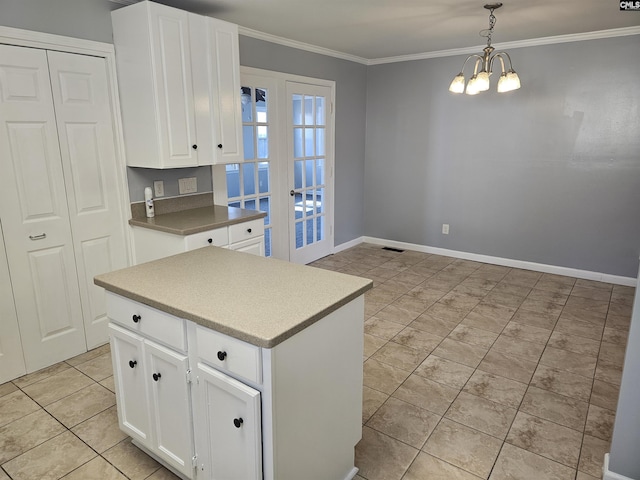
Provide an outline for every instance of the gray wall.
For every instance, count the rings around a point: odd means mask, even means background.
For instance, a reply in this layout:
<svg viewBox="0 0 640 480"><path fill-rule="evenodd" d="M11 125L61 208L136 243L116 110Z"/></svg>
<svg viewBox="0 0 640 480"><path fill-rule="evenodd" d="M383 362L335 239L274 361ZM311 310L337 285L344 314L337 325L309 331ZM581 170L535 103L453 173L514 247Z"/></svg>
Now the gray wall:
<svg viewBox="0 0 640 480"><path fill-rule="evenodd" d="M240 65L336 81L335 159L335 244L339 245L362 236L364 232L364 181L363 176L365 156L365 129L367 66L338 59L266 42L240 35Z"/></svg>
<svg viewBox="0 0 640 480"><path fill-rule="evenodd" d="M622 378L610 451L609 470L630 479L640 479L640 460L638 456L640 441L640 390L638 386L638 378L640 378L640 348L627 348L625 355ZM627 341L628 346L640 346L640 273L636 290L629 334Z"/></svg>
<svg viewBox="0 0 640 480"><path fill-rule="evenodd" d="M449 249L632 277L637 275L640 249L640 106L638 36L633 36L509 50L522 82L521 90L497 95L493 78L492 91L473 97L448 93L449 82L460 69L465 57L451 57L373 66L368 69L365 183L365 235ZM450 235L441 235L442 223L450 223Z"/></svg>

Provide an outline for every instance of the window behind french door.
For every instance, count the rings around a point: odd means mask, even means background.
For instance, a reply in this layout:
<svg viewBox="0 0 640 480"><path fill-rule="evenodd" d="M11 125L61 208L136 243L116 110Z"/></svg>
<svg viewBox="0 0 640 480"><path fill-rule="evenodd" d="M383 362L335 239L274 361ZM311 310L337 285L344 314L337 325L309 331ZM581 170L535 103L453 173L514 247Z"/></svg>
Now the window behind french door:
<svg viewBox="0 0 640 480"><path fill-rule="evenodd" d="M244 163L214 167L214 188L217 201L223 201L220 190L225 188L228 205L241 208L260 210L267 213L265 220L265 255L300 263L308 263L333 251L333 180L332 105L333 99L332 82L318 80L319 85L289 81L307 78L243 67L241 77Z"/></svg>

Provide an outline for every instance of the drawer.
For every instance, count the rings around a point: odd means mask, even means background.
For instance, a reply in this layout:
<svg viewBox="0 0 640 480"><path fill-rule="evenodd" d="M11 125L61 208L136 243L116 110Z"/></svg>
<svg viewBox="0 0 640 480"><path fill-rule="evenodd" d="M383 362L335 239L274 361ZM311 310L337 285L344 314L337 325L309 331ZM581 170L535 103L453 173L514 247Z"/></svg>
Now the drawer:
<svg viewBox="0 0 640 480"><path fill-rule="evenodd" d="M261 354L260 348L198 325L196 328L197 352L199 358L216 369L234 374L256 384L262 384Z"/></svg>
<svg viewBox="0 0 640 480"><path fill-rule="evenodd" d="M144 336L184 352L187 350L185 320L179 318L161 311L126 298L107 292L106 299L107 313L110 320Z"/></svg>
<svg viewBox="0 0 640 480"><path fill-rule="evenodd" d="M227 227L225 227L185 236L185 247L187 251L211 245L216 246L226 246L228 243L228 234Z"/></svg>
<svg viewBox="0 0 640 480"><path fill-rule="evenodd" d="M229 243L231 244L264 235L264 218L259 219L232 225L229 226Z"/></svg>

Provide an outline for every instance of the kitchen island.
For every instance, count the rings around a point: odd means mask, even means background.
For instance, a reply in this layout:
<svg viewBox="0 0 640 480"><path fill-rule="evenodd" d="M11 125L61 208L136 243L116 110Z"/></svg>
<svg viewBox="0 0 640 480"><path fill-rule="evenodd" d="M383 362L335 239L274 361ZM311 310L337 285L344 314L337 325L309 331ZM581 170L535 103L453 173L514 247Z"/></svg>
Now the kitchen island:
<svg viewBox="0 0 640 480"><path fill-rule="evenodd" d="M341 480L355 477L354 448L361 435L364 292L373 286L370 280L210 246L99 276L94 281L106 289L119 420L121 428L142 448L185 479L296 479Z"/></svg>

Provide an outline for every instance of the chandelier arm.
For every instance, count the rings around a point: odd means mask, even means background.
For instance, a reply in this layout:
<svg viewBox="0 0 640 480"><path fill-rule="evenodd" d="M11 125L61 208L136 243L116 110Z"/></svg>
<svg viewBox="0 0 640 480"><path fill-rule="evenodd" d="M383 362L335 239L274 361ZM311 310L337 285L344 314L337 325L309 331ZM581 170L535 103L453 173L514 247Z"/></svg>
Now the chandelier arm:
<svg viewBox="0 0 640 480"><path fill-rule="evenodd" d="M462 74L464 71L464 69L468 61L472 58L482 59L482 57L480 55L476 54L472 54L467 57L463 64L461 71Z"/></svg>
<svg viewBox="0 0 640 480"><path fill-rule="evenodd" d="M509 69L511 70L513 69L511 59L508 53L507 52L499 51L501 52L496 52L494 55L494 57L499 57L503 63L502 57L503 59L503 56L506 56L507 59L509 64ZM503 64L503 72L504 70L504 62Z"/></svg>
<svg viewBox="0 0 640 480"><path fill-rule="evenodd" d="M493 70L493 64L495 59L497 58L500 60L501 66L501 72L504 73L505 71L505 64L502 55L505 52L499 52L495 54L491 58L490 62L489 71L492 72Z"/></svg>

